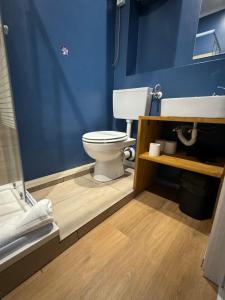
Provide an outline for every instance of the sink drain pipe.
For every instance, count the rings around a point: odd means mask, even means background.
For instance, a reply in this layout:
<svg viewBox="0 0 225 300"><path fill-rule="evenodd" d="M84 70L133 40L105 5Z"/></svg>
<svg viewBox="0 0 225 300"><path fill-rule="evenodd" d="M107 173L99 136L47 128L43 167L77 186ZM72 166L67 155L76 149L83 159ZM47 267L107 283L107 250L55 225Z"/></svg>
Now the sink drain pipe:
<svg viewBox="0 0 225 300"><path fill-rule="evenodd" d="M198 131L197 127L197 123L194 123L193 128L192 130L191 128L191 139L189 140L185 138L183 134L183 130L182 127L177 129L175 129L177 133L177 135L180 141L186 146L190 146L194 145L197 141L197 135Z"/></svg>

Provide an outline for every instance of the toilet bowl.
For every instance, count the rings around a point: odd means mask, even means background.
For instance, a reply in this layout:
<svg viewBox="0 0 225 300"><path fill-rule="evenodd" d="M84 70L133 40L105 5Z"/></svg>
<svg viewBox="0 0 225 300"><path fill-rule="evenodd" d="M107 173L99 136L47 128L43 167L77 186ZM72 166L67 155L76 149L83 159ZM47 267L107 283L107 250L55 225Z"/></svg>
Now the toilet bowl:
<svg viewBox="0 0 225 300"><path fill-rule="evenodd" d="M94 175L94 179L98 181L105 182L113 180L120 177L124 174L124 170L123 163L124 154L123 150L127 147L135 144L135 139L128 138L126 133L114 131L98 131L84 134L82 138L83 145L86 152L89 156L95 160Z"/></svg>

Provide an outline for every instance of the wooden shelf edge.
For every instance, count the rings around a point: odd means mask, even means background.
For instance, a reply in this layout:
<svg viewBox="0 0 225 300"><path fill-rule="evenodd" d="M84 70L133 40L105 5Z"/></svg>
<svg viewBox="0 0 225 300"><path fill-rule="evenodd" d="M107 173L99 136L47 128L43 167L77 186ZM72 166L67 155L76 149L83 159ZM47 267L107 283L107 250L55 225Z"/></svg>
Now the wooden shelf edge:
<svg viewBox="0 0 225 300"><path fill-rule="evenodd" d="M138 156L141 159L146 160L157 163L165 165L190 171L210 176L218 178L221 178L223 175L224 169L222 166L218 166L209 164L207 164L192 160L183 158L177 156L163 155L156 157L149 156L149 152L146 152Z"/></svg>
<svg viewBox="0 0 225 300"><path fill-rule="evenodd" d="M191 123L195 122L200 123L217 124L225 124L225 118L206 118L188 117L171 117L153 116L141 116L140 115L139 120L159 121L184 122L191 122Z"/></svg>

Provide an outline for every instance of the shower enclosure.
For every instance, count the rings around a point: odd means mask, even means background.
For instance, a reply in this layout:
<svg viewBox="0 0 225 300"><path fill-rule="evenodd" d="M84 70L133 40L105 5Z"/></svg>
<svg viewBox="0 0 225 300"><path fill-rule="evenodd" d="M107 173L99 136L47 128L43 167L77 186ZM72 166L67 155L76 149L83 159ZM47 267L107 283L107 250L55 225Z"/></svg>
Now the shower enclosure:
<svg viewBox="0 0 225 300"><path fill-rule="evenodd" d="M19 145L16 122L14 108L11 86L8 68L7 56L6 52L4 36L4 28L1 21L1 16L0 18L0 223L10 215L18 213L18 211L23 210L23 202L25 206L25 194L23 174L21 162Z"/></svg>
<svg viewBox="0 0 225 300"><path fill-rule="evenodd" d="M43 251L41 247L46 244L54 248L59 242L59 230L57 226L54 222L51 205L51 201L45 199L38 202L25 190L18 137L13 99L8 67L7 54L5 44L5 39L7 32L7 26L3 26L0 15L0 287L0 299L12 289L40 268L44 262L49 262L48 255L44 256L44 260L37 260L30 266L30 257L36 257L38 251Z"/></svg>

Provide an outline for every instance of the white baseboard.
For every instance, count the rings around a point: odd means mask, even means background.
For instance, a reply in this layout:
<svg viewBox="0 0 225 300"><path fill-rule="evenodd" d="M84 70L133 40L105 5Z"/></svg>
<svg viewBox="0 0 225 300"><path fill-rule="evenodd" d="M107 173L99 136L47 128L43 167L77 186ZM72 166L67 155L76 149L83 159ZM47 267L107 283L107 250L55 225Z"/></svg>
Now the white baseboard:
<svg viewBox="0 0 225 300"><path fill-rule="evenodd" d="M53 182L55 182L55 184L62 182L66 178L70 177L71 175L71 179L74 175L81 176L82 173L89 172L93 169L94 165L94 163L89 163L91 164L87 164L60 172L49 175L39 178L25 182L25 186L27 190L40 186L44 187L44 185L48 186L48 183Z"/></svg>

